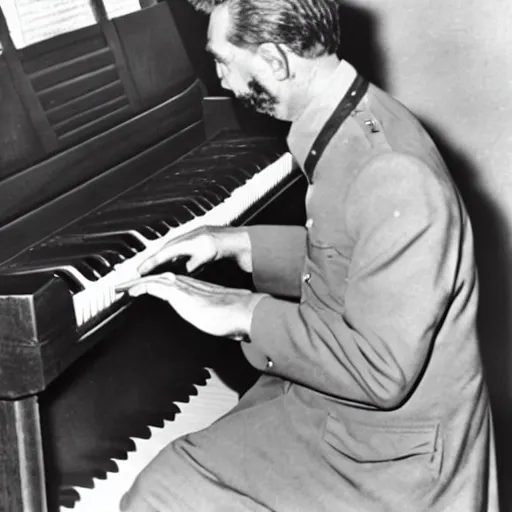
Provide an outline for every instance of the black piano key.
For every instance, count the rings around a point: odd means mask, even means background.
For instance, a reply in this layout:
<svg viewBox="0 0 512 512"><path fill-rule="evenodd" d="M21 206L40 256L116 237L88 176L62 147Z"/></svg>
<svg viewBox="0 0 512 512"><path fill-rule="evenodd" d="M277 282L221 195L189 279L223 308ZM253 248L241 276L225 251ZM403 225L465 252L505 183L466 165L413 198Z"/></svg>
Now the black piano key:
<svg viewBox="0 0 512 512"><path fill-rule="evenodd" d="M171 228L171 225L163 220L158 220L151 224L152 229L153 229L161 236L163 236L167 234Z"/></svg>
<svg viewBox="0 0 512 512"><path fill-rule="evenodd" d="M48 242L35 247L27 254L25 261L30 265L37 264L72 265L90 280L94 280L105 275L111 271L113 267L109 260L114 260L111 255L106 257L99 254L101 248L95 247L96 251L82 243L63 243L63 239L58 239L52 244Z"/></svg>
<svg viewBox="0 0 512 512"><path fill-rule="evenodd" d="M59 270L55 270L53 273L63 279L67 285L69 290L73 295L84 290L84 286L71 275L69 273Z"/></svg>
<svg viewBox="0 0 512 512"><path fill-rule="evenodd" d="M151 226L151 221L154 219L147 219L150 221L145 223L142 219L138 218L137 221L142 220L142 223L137 223L132 229L142 235L146 239L150 241L160 238L160 234L155 230ZM131 224L128 222L128 227Z"/></svg>
<svg viewBox="0 0 512 512"><path fill-rule="evenodd" d="M182 166L177 168L173 174L167 174L158 178L167 183L175 183L181 180L187 179L202 178L204 183L213 183L221 179L234 181L236 186L240 186L253 176L260 168L253 164L250 169L244 169L233 166L228 162L219 163L217 166L211 164L201 169L194 168L199 164L192 162L187 162Z"/></svg>
<svg viewBox="0 0 512 512"><path fill-rule="evenodd" d="M27 263L19 260L16 265L6 269L13 274L30 274L40 272L51 272L65 281L71 293L76 293L85 289L82 281L85 276L78 271L81 276L79 279L73 272L69 270L70 265L65 262L49 263L51 262L33 262ZM75 273L77 270L75 267Z"/></svg>
<svg viewBox="0 0 512 512"><path fill-rule="evenodd" d="M202 215L212 207L210 205L207 210L202 206L207 192L202 192L195 190L189 190L187 195L178 195L174 192L167 193L163 190L141 197L133 196L120 198L117 202L110 205L108 209L103 210L95 214L90 218L107 218L105 219L130 217L133 219L137 219L153 217L156 219L162 219L172 211L177 211L181 208L190 210L197 216ZM223 199L216 195L215 200L215 204L220 203ZM208 195L212 196L213 192Z"/></svg>
<svg viewBox="0 0 512 512"><path fill-rule="evenodd" d="M112 268L121 263L127 259L123 254L115 249L110 247L109 249L98 249L98 251L95 255L103 259L108 265L108 266ZM130 251L130 255L134 255L133 251Z"/></svg>
<svg viewBox="0 0 512 512"><path fill-rule="evenodd" d="M90 281L97 281L102 275L89 265L85 260L78 259L66 260L63 264L71 266L74 268L83 276ZM55 262L49 261L47 262L51 265Z"/></svg>
<svg viewBox="0 0 512 512"><path fill-rule="evenodd" d="M212 152L199 152L177 164L176 169L189 169L192 171L196 168L202 167L213 170L215 172L230 172L235 174L242 172L248 176L253 175L267 166L277 159L277 156L273 151L267 155L257 151L249 151L243 150L236 152L227 152L223 154L219 153L215 154Z"/></svg>
<svg viewBox="0 0 512 512"><path fill-rule="evenodd" d="M171 215L167 215L165 218L165 220L163 222L167 225L172 229L173 228L179 227L181 224L178 219L177 219Z"/></svg>
<svg viewBox="0 0 512 512"><path fill-rule="evenodd" d="M131 229L126 232L122 235L126 241L126 243L129 243L132 248L136 251L141 252L146 249L147 245L139 238L133 234L134 231L138 233L143 233L145 226L138 227L138 225L135 229Z"/></svg>
<svg viewBox="0 0 512 512"><path fill-rule="evenodd" d="M143 222L149 225L156 222L162 221L173 212L177 212L181 209L194 213L197 215L204 213L196 201L190 200L177 202L172 198L159 197L154 199L136 199L126 200L117 204L114 209L102 213L101 220L105 219L107 221L115 219L131 219L137 222ZM97 222L96 218L93 222Z"/></svg>
<svg viewBox="0 0 512 512"><path fill-rule="evenodd" d="M103 236L107 234L123 234L131 247L137 248L137 253L146 248L145 243L129 232L137 232L143 237L148 240L153 240L159 238L159 235L145 223L140 222L139 218L137 222L124 216L119 218L107 218L95 221L92 219L88 219L77 224L74 228L79 230L84 234L93 236L97 234ZM155 219L149 218L150 223Z"/></svg>
<svg viewBox="0 0 512 512"><path fill-rule="evenodd" d="M94 483L93 479L95 474L98 470L95 467L94 471L91 471L92 474L69 474L65 475L65 478L61 481L60 486L64 486L65 490L69 488L73 485L75 487L81 487L87 489L94 489Z"/></svg>
<svg viewBox="0 0 512 512"><path fill-rule="evenodd" d="M152 206L150 203L144 204L136 204L124 205L117 210L101 217L83 219L79 226L80 230L83 226L84 231L95 231L100 232L104 231L125 230L127 231L133 229L139 231L142 235L149 226L158 231L160 231L159 223L163 222L171 227L175 227L193 219L199 215L197 213L204 214L204 208L199 207L197 203L188 200L187 206L180 204L177 206L171 202L170 206L158 204Z"/></svg>
<svg viewBox="0 0 512 512"><path fill-rule="evenodd" d="M44 260L31 260L29 264L37 266L36 268L52 270L57 269L70 275L74 278L71 272L67 267L72 267L82 276L91 281L97 281L102 275L94 269L82 259L64 259L55 257L55 258Z"/></svg>
<svg viewBox="0 0 512 512"><path fill-rule="evenodd" d="M217 172L213 169L183 169L173 171L172 173L160 174L154 177L154 179L144 182L144 184L131 190L126 194L122 196L131 199L135 197L151 198L163 194L190 197L195 189L200 194L215 187L217 182L221 182L226 186L225 182L235 183L235 187L246 181L245 177L242 179L237 179L232 176L226 178L225 173ZM233 188L231 184L228 189Z"/></svg>
<svg viewBox="0 0 512 512"><path fill-rule="evenodd" d="M169 211L161 206L153 205L149 201L145 204L129 203L125 202L114 205L109 205L109 209L99 211L82 219L72 227L74 231L80 231L84 233L96 232L101 233L105 231L110 232L114 231L109 227L105 230L99 226L109 226L113 225L120 226L123 231L127 231L134 230L138 232L148 240L153 240L160 237L167 229L163 221L165 215L169 215Z"/></svg>
<svg viewBox="0 0 512 512"><path fill-rule="evenodd" d="M82 257L92 267L99 272L102 276L106 275L113 270L116 265L121 263L134 256L137 252L126 244L118 241L114 242L110 240L102 244L97 242L91 242L91 240L82 238L80 242L75 242L72 245L67 238L65 246L61 243L54 246L45 246L46 251L53 250L55 254L58 254L64 257L69 254L73 257Z"/></svg>
<svg viewBox="0 0 512 512"><path fill-rule="evenodd" d="M202 188L210 192L215 192L224 199L230 196L233 191L245 183L246 179L238 179L233 176L229 176L217 175L214 180L211 180L207 183L201 184Z"/></svg>
<svg viewBox="0 0 512 512"><path fill-rule="evenodd" d="M169 211L169 218L171 218L175 220L180 225L184 224L189 221L194 219L195 217L193 213L189 210L184 208L180 208L178 209Z"/></svg>
<svg viewBox="0 0 512 512"><path fill-rule="evenodd" d="M120 261L136 253L120 239L113 237L106 238L96 237L94 238L85 234L76 234L72 232L61 232L60 234L51 238L47 239L36 246L31 252L52 251L56 254L67 256L73 256L78 255L83 256L104 253L106 258L108 253L119 253L119 256L115 262ZM74 231L73 229L68 231Z"/></svg>
<svg viewBox="0 0 512 512"><path fill-rule="evenodd" d="M145 246L138 238L131 234L126 234L98 232L86 233L82 233L79 235L71 235L72 240L77 240L77 243L83 245L93 252L101 251L105 251L105 257L118 259L114 263L119 263L134 256L140 251L144 250ZM80 231L80 228L74 225L68 230L73 231ZM68 239L68 233L64 238Z"/></svg>
<svg viewBox="0 0 512 512"><path fill-rule="evenodd" d="M141 231L140 231L143 236L149 240L154 240L160 238L161 236L158 230L154 229L153 225L152 223L143 226Z"/></svg>
<svg viewBox="0 0 512 512"><path fill-rule="evenodd" d="M119 470L117 465L115 461L111 459L112 457L111 452L112 452L109 448L108 452L103 455L99 454L97 460L92 463L96 465L96 469L93 473L94 478L102 480L106 479L107 473L117 473Z"/></svg>
<svg viewBox="0 0 512 512"><path fill-rule="evenodd" d="M125 259L129 259L146 248L146 246L138 237L126 230L122 232L109 230L107 230L85 233L82 235L86 244L89 241L100 243L100 244L105 243L105 246L110 247L115 251L122 255Z"/></svg>
<svg viewBox="0 0 512 512"><path fill-rule="evenodd" d="M146 182L142 187L130 190L130 194L144 194L158 191L162 189L180 192L187 187L199 187L207 190L219 183L224 184L228 183L230 189L239 186L247 180L245 172L239 171L233 173L227 172L220 172L214 169L195 170L183 169L179 169L174 172L156 177L154 181Z"/></svg>
<svg viewBox="0 0 512 512"><path fill-rule="evenodd" d="M112 268L106 261L94 255L81 258L78 257L74 259L51 259L41 262L41 264L71 266L77 270L83 276L90 281L96 281L110 272Z"/></svg>
<svg viewBox="0 0 512 512"><path fill-rule="evenodd" d="M197 197L187 203L184 207L195 217L199 217L203 215L212 208L205 200L203 197Z"/></svg>
<svg viewBox="0 0 512 512"><path fill-rule="evenodd" d="M198 206L204 210L204 212L208 211L212 208L218 205L224 201L229 195L221 188L212 185L211 189L198 191L195 195L191 196L191 201L187 202L185 206L192 209ZM197 214L201 214L199 209Z"/></svg>
<svg viewBox="0 0 512 512"><path fill-rule="evenodd" d="M71 487L62 487L59 491L59 501L61 506L67 508L74 508L75 503L80 500L80 496L77 490Z"/></svg>
<svg viewBox="0 0 512 512"><path fill-rule="evenodd" d="M215 184L225 190L228 195L232 192L237 188L243 184L235 176L231 175L226 175L224 176L220 176L215 178Z"/></svg>
<svg viewBox="0 0 512 512"><path fill-rule="evenodd" d="M108 274L113 270L113 267L108 260L104 259L101 255L94 255L89 257L85 258L84 262L97 272L103 277Z"/></svg>
<svg viewBox="0 0 512 512"><path fill-rule="evenodd" d="M190 198L181 208L191 213L195 217L202 216L218 204L220 204L221 200L216 198L214 202L205 198L206 194L199 195L191 196ZM165 198L163 198L154 205L156 211L161 208L164 215L172 212L179 211L179 208L173 207L172 202L169 209L167 206Z"/></svg>

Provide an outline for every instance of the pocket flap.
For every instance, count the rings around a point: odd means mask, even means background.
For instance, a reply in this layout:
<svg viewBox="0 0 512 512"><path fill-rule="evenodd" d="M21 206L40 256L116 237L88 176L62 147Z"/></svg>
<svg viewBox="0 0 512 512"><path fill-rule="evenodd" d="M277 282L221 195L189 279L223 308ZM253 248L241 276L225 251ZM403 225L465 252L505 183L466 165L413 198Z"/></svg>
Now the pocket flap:
<svg viewBox="0 0 512 512"><path fill-rule="evenodd" d="M338 451L350 458L359 462L383 462L403 459L419 455L433 454L435 447L438 428L437 424L399 425L376 426L351 421L343 422L332 416L328 416L324 437L325 441Z"/></svg>

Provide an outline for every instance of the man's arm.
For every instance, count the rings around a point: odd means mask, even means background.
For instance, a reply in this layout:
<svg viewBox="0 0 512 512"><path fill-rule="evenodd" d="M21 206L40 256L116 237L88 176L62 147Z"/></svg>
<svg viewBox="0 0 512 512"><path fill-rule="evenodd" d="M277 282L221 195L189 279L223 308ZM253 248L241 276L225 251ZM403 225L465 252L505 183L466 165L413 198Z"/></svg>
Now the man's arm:
<svg viewBox="0 0 512 512"><path fill-rule="evenodd" d="M304 266L306 247L306 228L298 226L268 226L251 226L247 228L250 238L253 280L257 290L264 293L293 298L300 298L301 284L300 278Z"/></svg>
<svg viewBox="0 0 512 512"><path fill-rule="evenodd" d="M254 309L251 326L251 343L241 345L248 359L255 366L268 371L342 398L384 409L398 406L412 388L426 362L440 324L451 301L457 264L461 219L454 195L423 163L408 156L387 155L376 160L363 170L353 184L346 208L351 234L356 243L350 268L343 306L337 311L325 307L311 294L298 305L271 297L263 297Z"/></svg>
<svg viewBox="0 0 512 512"><path fill-rule="evenodd" d="M240 267L247 272L254 272L256 282L260 281L260 288L284 295L292 296L300 294L299 275L304 262L305 239L305 228L263 226L251 228L253 244L247 228L227 228L205 227L176 238L167 244L158 252L143 262L138 269L141 275L148 273L154 268L177 257L188 257L187 268L191 271L204 264L217 259L229 257L235 259ZM128 292L133 297L148 294L169 302L182 317L203 331L219 336L229 336L237 340L245 339L250 327L253 311L258 302L264 297L265 293L252 293L248 290L228 288L205 282L186 276L168 273L148 275L119 284L116 288L118 293ZM268 259L269 265L263 262Z"/></svg>

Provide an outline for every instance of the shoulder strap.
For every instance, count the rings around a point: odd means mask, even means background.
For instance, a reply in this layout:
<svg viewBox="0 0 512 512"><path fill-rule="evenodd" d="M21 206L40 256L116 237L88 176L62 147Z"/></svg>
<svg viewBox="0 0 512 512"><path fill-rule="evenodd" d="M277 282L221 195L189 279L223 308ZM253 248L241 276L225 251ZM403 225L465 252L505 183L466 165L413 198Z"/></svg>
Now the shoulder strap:
<svg viewBox="0 0 512 512"><path fill-rule="evenodd" d="M338 105L318 135L309 152L304 164L304 171L309 181L312 182L312 177L317 164L329 142L345 120L358 104L368 89L368 81L359 74L355 79L350 88Z"/></svg>

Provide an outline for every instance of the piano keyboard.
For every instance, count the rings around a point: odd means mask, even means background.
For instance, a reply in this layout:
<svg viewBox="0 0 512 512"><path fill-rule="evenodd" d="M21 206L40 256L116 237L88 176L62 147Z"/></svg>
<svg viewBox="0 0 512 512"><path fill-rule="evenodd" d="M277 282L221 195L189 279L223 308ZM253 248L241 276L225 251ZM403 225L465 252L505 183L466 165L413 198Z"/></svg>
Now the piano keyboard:
<svg viewBox="0 0 512 512"><path fill-rule="evenodd" d="M230 224L280 182L292 171L292 159L291 154L287 153L258 173L237 189L221 203L206 213L170 230L166 235L151 241L136 231L131 232L146 248L142 251L128 260L117 265L114 271L97 281L91 282L81 275L81 280L84 290L73 295L73 301L77 323L80 326L112 305L123 296L114 290L121 283L140 277L137 271L138 265L147 258L155 254L167 243L174 238L199 227L207 225L224 226Z"/></svg>
<svg viewBox="0 0 512 512"><path fill-rule="evenodd" d="M105 211L96 212L77 221L75 230L85 229L85 235L78 233L59 235L48 243L44 242L29 249L8 271L14 273L30 273L50 270L65 276L71 290L77 328L86 327L84 336L88 336L121 311L121 307L112 312L108 309L119 302L123 295L116 292L116 287L121 283L140 277L137 270L140 263L157 252L172 239L196 228L207 225L223 226L231 224L253 205L263 198L290 174L294 168L291 153L285 153L261 170L247 172L240 170L236 178L213 170L213 186L217 186L217 193L201 187L205 179L194 167L195 163L193 158L186 165L182 175L177 174L187 188L187 179L194 202L183 205L179 204L182 199L166 181L164 176L152 184L153 188L131 189L119 207L114 200ZM155 218L161 214L165 218L166 208L178 206L188 213L188 219L181 223L177 212L177 221L173 227ZM136 203L138 217L134 214L133 227L128 228L126 219L128 199ZM66 237L76 240L67 258L65 242ZM81 259L81 255L73 253L78 245L88 257ZM108 239L108 246L119 250L105 251L101 244ZM54 260L43 261L51 250L56 255ZM154 190L155 185L167 187L158 198L158 189ZM98 324L98 317L106 312L107 316ZM146 214L142 207L147 208L152 213ZM125 241L127 236L130 241L127 248ZM134 192L141 193L143 197L137 197ZM98 234L93 230L99 226ZM148 218L147 226L143 221ZM108 224L107 229L101 222ZM97 248L97 254L91 255Z"/></svg>
<svg viewBox="0 0 512 512"><path fill-rule="evenodd" d="M238 402L238 394L225 385L213 370L209 370L211 376L208 380L206 386L197 386L198 394L191 397L188 403L176 403L181 411L172 422L165 420L163 428L150 427L151 435L148 439L133 439L135 446L135 451L130 452L126 460L115 460L118 467L118 473L109 473L105 480L94 479L94 488L90 489L74 488L80 495L80 499L72 509L77 512L115 512L119 510L119 501L139 473L154 457L162 448L175 439L185 434L203 429L232 409ZM69 508L61 507L59 512L69 512Z"/></svg>

